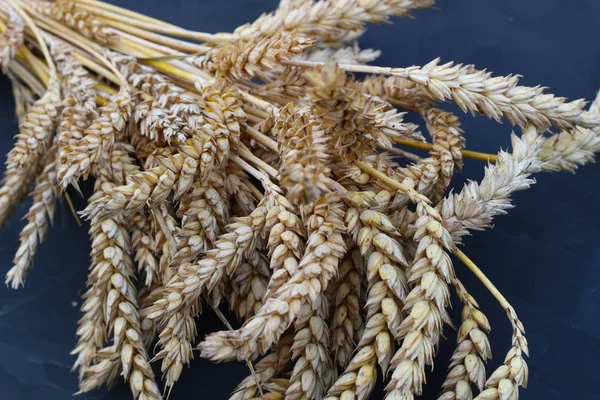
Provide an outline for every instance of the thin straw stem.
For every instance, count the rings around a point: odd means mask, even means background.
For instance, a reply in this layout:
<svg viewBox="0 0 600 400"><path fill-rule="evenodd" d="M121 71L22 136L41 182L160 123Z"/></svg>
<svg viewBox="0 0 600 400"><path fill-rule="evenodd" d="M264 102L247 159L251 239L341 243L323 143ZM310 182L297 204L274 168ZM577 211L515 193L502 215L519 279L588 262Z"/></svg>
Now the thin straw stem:
<svg viewBox="0 0 600 400"><path fill-rule="evenodd" d="M264 170L267 174L276 179L280 178L279 177L278 171L267 163L255 155L249 150L245 146L240 148L239 152L242 158L253 163L258 167Z"/></svg>
<svg viewBox="0 0 600 400"><path fill-rule="evenodd" d="M424 196L420 195L413 189L389 177L363 161L355 161L355 165L356 165L362 170L372 176L378 179L387 185L397 190L404 192L413 202L422 201L428 203L432 202Z"/></svg>
<svg viewBox="0 0 600 400"><path fill-rule="evenodd" d="M498 157L497 155L479 152L467 150L461 150L461 152L464 157L482 161L496 162ZM430 150L434 145L430 143L416 141L407 139L397 138L392 139L398 144L419 149L426 150Z"/></svg>
<svg viewBox="0 0 600 400"><path fill-rule="evenodd" d="M484 285L497 300L501 305L505 309L514 309L507 300L502 294L495 286L490 280L465 253L460 250L461 249L456 248L453 252L456 257L459 258Z"/></svg>

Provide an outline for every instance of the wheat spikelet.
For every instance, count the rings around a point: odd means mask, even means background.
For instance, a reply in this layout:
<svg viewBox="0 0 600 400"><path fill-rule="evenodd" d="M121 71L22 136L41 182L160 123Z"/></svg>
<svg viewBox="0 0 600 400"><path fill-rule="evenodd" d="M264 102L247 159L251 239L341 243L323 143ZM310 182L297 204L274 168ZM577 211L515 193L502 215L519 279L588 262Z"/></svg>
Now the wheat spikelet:
<svg viewBox="0 0 600 400"><path fill-rule="evenodd" d="M255 364L255 372L254 376L248 376L240 383L234 391L229 400L248 400L254 398L258 391L257 380L263 388L274 381L275 377L287 369L291 362L291 346L293 342L293 335L283 335L274 348L272 353L262 358L259 362Z"/></svg>
<svg viewBox="0 0 600 400"><path fill-rule="evenodd" d="M275 77L269 80L263 85L249 88L250 92L267 100L272 103L283 105L301 98L305 93L305 86L307 82L304 76L304 69L293 67L286 67Z"/></svg>
<svg viewBox="0 0 600 400"><path fill-rule="evenodd" d="M370 120L361 116L362 107L358 104L355 108L351 102L363 103L370 101L364 96L356 101L356 96L360 96L357 91L356 82L348 76L333 63L328 61L320 71L306 71L305 76L312 87L309 93L314 113L322 116L324 128L331 132L331 146L335 148L341 159L346 162L352 162L358 153L358 159L372 152L375 146L375 137L365 129L369 124Z"/></svg>
<svg viewBox="0 0 600 400"><path fill-rule="evenodd" d="M247 256L247 261L242 263L237 269L231 279L229 287L232 291L229 298L230 308L239 318L249 318L257 312L263 304L263 300L266 294L270 276L269 264L266 256L259 251L254 251Z"/></svg>
<svg viewBox="0 0 600 400"><path fill-rule="evenodd" d="M78 360L81 372L82 386L88 390L105 383L104 377L112 375L101 371L100 363L93 369L86 368L93 357L99 352L112 352L120 357L121 365L110 363L105 368L122 368L122 374L130 384L134 398L153 399L162 398L156 384L142 340L139 316L137 311L136 290L130 279L133 275L133 262L129 256L130 250L129 236L123 222L118 217L100 221L96 220L92 222L92 257L95 261L91 276L90 291L97 292L87 297L88 300L94 298L101 303L100 307L103 311L104 326L95 326L90 329L89 325L102 325L101 320L90 321L91 314L86 303L82 308L86 312L80 324L80 338L78 347L75 351L78 355ZM106 330L113 333L113 344L105 349L98 349L95 334L98 329ZM112 184L103 178L97 180L103 190L108 189ZM96 313L98 307L93 307Z"/></svg>
<svg viewBox="0 0 600 400"><path fill-rule="evenodd" d="M92 218L96 216L103 217L116 214L121 212L126 216L135 212L146 204L152 208L164 201L170 193L174 192L175 199L178 199L189 190L195 173L199 169L202 177L206 177L215 166L225 164L229 155L229 149L236 150L239 133L239 120L245 115L233 93L207 89L205 93L207 106L203 111L208 121L200 127L185 145L180 146L177 153L171 156L157 158L158 166L132 176L128 184L117 187L107 192L105 196L89 206L84 210L84 214Z"/></svg>
<svg viewBox="0 0 600 400"><path fill-rule="evenodd" d="M53 78L49 84L47 93L35 104L20 128L15 145L8 155L6 165L8 169L13 169L21 172L26 175L36 168L40 159L46 152L50 146L59 112L60 90L58 82Z"/></svg>
<svg viewBox="0 0 600 400"><path fill-rule="evenodd" d="M136 95L140 98L134 109L134 119L139 126L140 133L154 141L170 143L174 139L179 144L183 144L193 133L193 128L196 124L197 117L201 114L201 104L183 89L150 68L142 65L133 60L121 60L129 83L141 91Z"/></svg>
<svg viewBox="0 0 600 400"><path fill-rule="evenodd" d="M166 387L170 389L178 379L182 371L184 364L188 364L193 357L191 344L197 335L194 317L200 312L200 304L198 300L190 307L175 313L167 320L159 321L158 327L160 331L158 344L161 350L155 355L155 360L162 360L161 367ZM172 278L173 270L172 266L175 260L178 242L175 237L175 232L179 229L177 224L166 204L162 204L152 211L154 217L152 221L152 229L154 233L155 241L154 246L162 251L159 263L161 290L153 299L153 303L146 306L144 310L144 314L151 324L157 325L153 318L154 303L162 299L167 283ZM162 219L163 223L159 223Z"/></svg>
<svg viewBox="0 0 600 400"><path fill-rule="evenodd" d="M462 155L460 151L464 146L465 142L458 118L452 114L438 109L431 108L423 112L424 119L426 120L433 139L433 146L430 152L430 157L423 159L415 165L395 170L397 180L402 181L407 178L411 179L416 190L436 202L440 200L449 185L454 172L462 167Z"/></svg>
<svg viewBox="0 0 600 400"><path fill-rule="evenodd" d="M377 357L377 353L386 353L391 352L390 343L390 339L381 339L387 336L380 334L383 332L379 327L385 328L385 323L382 318L377 324L375 319L371 319L366 325L363 337L369 337L371 344L367 345L359 346L359 349L348 364L345 371L335 382L328 392L325 398L329 400L354 399L364 399L368 398L374 387L377 379L377 371L376 367Z"/></svg>
<svg viewBox="0 0 600 400"><path fill-rule="evenodd" d="M193 183L190 191L183 196L177 213L181 221L181 227L176 233L178 241L178 248L174 262L179 263L196 260L197 254L210 248L229 220L229 213L227 207L227 196L220 184L224 180L224 175L214 170L204 182L198 180Z"/></svg>
<svg viewBox="0 0 600 400"><path fill-rule="evenodd" d="M212 73L221 76L229 75L235 79L246 79L256 76L257 72L269 70L301 53L308 47L312 45L313 41L292 31L289 35L281 33L253 42L249 42L243 39L237 40L215 49L193 61L199 68L206 69Z"/></svg>
<svg viewBox="0 0 600 400"><path fill-rule="evenodd" d="M470 230L481 230L489 227L494 216L504 214L511 208L510 195L515 191L528 189L534 181L529 175L540 170L541 162L538 156L542 142L534 126L530 125L524 128L522 138L512 135L513 154L500 151L497 163L486 167L485 175L481 183L469 182L459 194L451 194L441 201L437 208L445 222L444 223L456 242Z"/></svg>
<svg viewBox="0 0 600 400"><path fill-rule="evenodd" d="M80 368L80 380L93 361L97 359L98 353L106 340L108 328L108 317L104 310L109 291L110 281L110 264L104 259L103 254L109 243L103 233L100 221L96 220L90 224L90 236L92 240L92 262L86 285L88 289L83 296L84 300L80 310L84 313L78 323L79 327L77 331L78 343L72 353L78 356L73 368ZM102 194L98 191L91 197L90 201ZM98 180L95 185L100 189L102 188L102 181ZM97 362L103 365L108 363Z"/></svg>
<svg viewBox="0 0 600 400"><path fill-rule="evenodd" d="M33 259L37 249L38 243L42 243L45 239L47 232L48 219L51 223L54 216L57 191L56 166L56 148L49 150L46 156L44 169L39 177L37 178L35 188L32 194L33 199L33 203L27 214L27 223L23 228L20 235L21 242L13 261L14 265L6 274L6 284L16 289L20 286L24 286L26 276L33 262Z"/></svg>
<svg viewBox="0 0 600 400"><path fill-rule="evenodd" d="M210 291L215 288L224 276L233 274L245 258L256 249L257 242L263 229L268 208L276 207L280 200L286 201L281 196L274 192L269 192L253 212L247 217L237 218L225 228L227 233L221 235L215 243L213 249L208 251L205 257L194 263L185 263L178 267L177 271L173 277L168 283L163 299L155 304L155 317L164 316L194 304L203 291Z"/></svg>
<svg viewBox="0 0 600 400"><path fill-rule="evenodd" d="M449 233L441 226L439 213L420 202L417 206L417 213L419 217L415 223L416 231L413 239L419 243L416 256L410 270L409 280L414 284L405 301L409 314L402 322L399 332L399 337L403 338L401 346L392 359L391 364L394 371L387 387L387 398L410 398L414 394L421 394L422 386L425 379L425 365L432 365L434 352L442 333L443 324L450 321L446 309L449 304L449 295L448 282L455 277L451 261L444 248L452 249L453 245Z"/></svg>
<svg viewBox="0 0 600 400"><path fill-rule="evenodd" d="M2 46L0 50L0 63L3 71L7 71L9 64L15 57L17 50L24 44L24 37L25 23L20 15L8 4L3 4L7 15L6 28L0 36L0 42Z"/></svg>
<svg viewBox="0 0 600 400"><path fill-rule="evenodd" d="M366 271L369 284L369 298L367 302L368 316L381 312L385 318L389 330L394 338L398 335L402 316L403 301L408 290L405 275L402 267L408 265L400 244L397 240L398 234L391 221L384 215L378 212L370 210L365 210L360 213L360 229L354 225L354 218L348 222L348 230L354 233L355 240L360 249L361 253L366 260Z"/></svg>
<svg viewBox="0 0 600 400"><path fill-rule="evenodd" d="M527 364L523 357L528 355L528 346L527 341L524 335L524 328L515 311L511 306L506 311L513 328L512 346L507 355L504 364L493 372L486 382L487 389L480 393L475 399L478 400L493 400L518 398L518 390L519 386L526 387L529 373Z"/></svg>
<svg viewBox="0 0 600 400"><path fill-rule="evenodd" d="M558 135L553 135L544 142L540 151L539 156L543 163L541 168L545 171L567 171L573 173L581 165L594 161L594 153L600 151L600 138L598 134L598 129L584 129L580 127L576 127L570 131L563 131ZM590 107L589 111L592 116L598 118L599 114L599 98L598 95Z"/></svg>
<svg viewBox="0 0 600 400"><path fill-rule="evenodd" d="M162 360L161 369L166 388L172 387L175 382L179 379L184 365L188 365L193 356L191 343L197 335L196 326L194 318L198 311L196 304L190 308L173 313L165 320L160 325L159 341L160 351L156 354L155 359ZM148 307L148 318L152 320L152 307Z"/></svg>
<svg viewBox="0 0 600 400"><path fill-rule="evenodd" d="M202 356L214 360L249 359L265 353L295 319L303 302L315 303L322 288L326 287L328 283L335 274L339 260L345 252L345 245L342 239L344 209L337 194L332 193L317 200L314 204L312 214L307 222L308 230L313 232L308 239L305 253L295 274L270 297L256 315L250 319L238 331L220 332L209 335L200 345Z"/></svg>
<svg viewBox="0 0 600 400"><path fill-rule="evenodd" d="M310 108L295 108L290 104L282 109L275 127L277 132L281 163L280 168L280 178L282 186L287 190L287 194L291 202L295 204L309 204L328 191L328 179L329 171L327 167L330 157L328 153L328 139L323 128L310 114Z"/></svg>
<svg viewBox="0 0 600 400"><path fill-rule="evenodd" d="M161 370L166 373L166 384L169 388L179 378L184 364L188 364L192 356L191 341L196 335L195 325L193 317L197 312L199 296L206 289L210 290L216 286L222 278L223 269L230 268L232 274L243 261L242 255L249 255L256 250L256 237L266 216L266 208L264 204L248 217L241 218L227 227L228 233L221 235L215 245L215 250L208 251L205 258L194 263L188 262L181 265L166 287L163 298L157 301L150 311L149 318L162 318L159 342L161 349L156 358L163 359ZM239 246L233 255L221 256L218 249L222 249L223 253L227 254L233 246ZM179 307L182 302L182 294L185 295L185 307ZM193 292L181 285L192 285ZM201 278L205 281L206 288L202 287ZM271 202L275 200L267 198L267 202ZM203 273L207 267L211 268Z"/></svg>
<svg viewBox="0 0 600 400"><path fill-rule="evenodd" d="M352 64L356 65L367 64L377 59L381 54L380 50L368 49L360 49L357 42L353 42L353 46L347 46L339 48L313 48L294 58L297 59L311 61L324 62L331 60L339 64Z"/></svg>
<svg viewBox="0 0 600 400"><path fill-rule="evenodd" d="M131 97L129 90L126 86L122 86L112 101L103 106L98 110L99 116L93 120L84 132L84 136L71 147L65 150L64 160L59 171L59 180L63 188L70 184L76 185L80 177L87 179L93 163L101 163L109 167L111 162L107 160L119 133L123 132L130 117Z"/></svg>
<svg viewBox="0 0 600 400"><path fill-rule="evenodd" d="M392 0L383 2L371 0L343 0L339 1L325 0L315 2L311 1L297 2L286 7L280 7L275 13L263 14L254 23L241 26L234 31L233 35L247 39L257 39L261 37L269 37L280 31L296 31L306 35L330 42L340 41L348 38L348 33L360 33L364 28L364 24L368 22L385 22L390 15L408 16L411 9L431 7L433 0Z"/></svg>
<svg viewBox="0 0 600 400"><path fill-rule="evenodd" d="M464 305L462 316L462 323L458 332L457 347L452 356L448 374L442 386L444 390L437 400L452 400L466 398L472 398L471 384L475 385L479 391L483 391L486 378L484 362L491 358L491 351L489 342L484 332L491 330L487 317L480 311L477 302L466 290L460 280L453 283L460 298Z"/></svg>
<svg viewBox="0 0 600 400"><path fill-rule="evenodd" d="M232 212L232 214L239 215L249 215L256 206L256 198L252 188L254 187L248 176L235 163L229 163L226 170L226 176L223 185L228 196Z"/></svg>
<svg viewBox="0 0 600 400"><path fill-rule="evenodd" d="M277 210L270 210L271 218L267 217L267 223L265 228L269 233L267 245L269 251L270 263L270 268L274 271L269 283L267 289L266 298L270 297L297 272L299 263L305 250L304 240L306 233L300 217L291 209L281 209Z"/></svg>
<svg viewBox="0 0 600 400"><path fill-rule="evenodd" d="M293 399L322 399L334 376L334 371L328 350L329 344L329 331L326 320L328 316L328 305L325 296L321 295L317 301L319 305L304 303L298 313L295 323L295 335L291 350L293 359L295 363L286 393L286 398Z"/></svg>
<svg viewBox="0 0 600 400"><path fill-rule="evenodd" d="M83 9L77 7L76 2L69 0L58 0L54 3L40 2L35 2L32 4L38 11L59 21L72 28L86 37L93 39L101 43L108 44L115 39L115 32L108 26Z"/></svg>
<svg viewBox="0 0 600 400"><path fill-rule="evenodd" d="M597 118L582 110L585 103L582 99L567 103L566 99L557 97L551 94L543 94L543 88L518 86L519 76L493 77L490 73L475 69L473 66L449 63L439 65L440 60L436 59L422 67L412 67L393 70L392 74L412 81L423 95L432 100L437 101L453 100L465 112L480 113L499 122L504 115L512 125L524 126L529 122L541 129L546 129L553 125L563 130L578 126L589 128L597 125Z"/></svg>
<svg viewBox="0 0 600 400"><path fill-rule="evenodd" d="M361 255L368 256L367 267L368 290L366 300L367 314L363 333L358 344L357 352L347 365L343 373L335 382L328 392L326 397L332 399L344 396L352 398L367 398L373 389L377 377L376 362L378 362L384 374L387 372L393 351L393 335L391 330L398 331L402 317L401 313L402 301L405 295L406 287L404 274L391 264L392 262L386 254L376 251L374 245L374 233L384 233L378 243L387 242L392 245L389 249L398 248L394 259L399 260L404 257L398 243L394 243L394 239L385 236L385 231L389 233L394 232L390 221L381 218L381 214L368 210L362 211L358 208L353 207L348 210L346 217L346 223L349 233L360 246ZM378 232L377 226L384 227L384 232ZM395 290L396 294L390 290L390 286Z"/></svg>
<svg viewBox="0 0 600 400"><path fill-rule="evenodd" d="M29 184L34 176L41 158L49 146L56 127L59 111L60 93L59 84L55 79L51 79L47 91L39 100L34 103L26 115L20 129L15 146L9 153L7 163L7 168L0 192L0 225L4 223L12 211L16 203L27 193Z"/></svg>
<svg viewBox="0 0 600 400"><path fill-rule="evenodd" d="M334 355L334 361L340 368L344 368L350 361L354 350L355 344L360 337L364 328L362 317L360 312L361 306L361 279L360 275L363 268L363 263L362 258L358 249L354 248L349 250L339 268L339 272L335 282L335 301L333 305L333 314L330 320L330 338L331 348L330 352Z"/></svg>
<svg viewBox="0 0 600 400"><path fill-rule="evenodd" d="M160 283L160 279L159 261L157 258L158 249L155 247L150 223L148 213L143 210L139 210L131 219L130 233L131 235L132 249L135 255L134 260L138 267L138 271L143 272L143 281L145 286L150 288L158 279Z"/></svg>

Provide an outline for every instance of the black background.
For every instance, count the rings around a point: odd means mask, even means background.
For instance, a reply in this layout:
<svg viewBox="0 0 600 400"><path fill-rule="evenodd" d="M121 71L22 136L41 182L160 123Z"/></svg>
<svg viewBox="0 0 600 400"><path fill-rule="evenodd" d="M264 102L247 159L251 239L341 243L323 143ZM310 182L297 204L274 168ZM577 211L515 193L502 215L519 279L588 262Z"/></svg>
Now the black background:
<svg viewBox="0 0 600 400"><path fill-rule="evenodd" d="M530 385L522 394L522 399L598 399L597 379L600 375L600 306L600 246L600 216L598 212L600 167L589 164L573 176L568 174L540 174L533 189L513 196L517 207L506 216L497 218L495 229L466 238L465 251L489 276L515 307L525 325L530 345ZM511 0L495 1L439 0L436 9L416 12L416 19L394 19L394 25L370 26L360 45L383 50L377 65L394 66L421 65L439 56L445 61L471 63L499 74L523 74L522 84L548 86L556 95L592 100L600 84L600 51L598 28L600 2L579 0ZM25 288L15 291L0 287L0 399L69 399L77 389L77 376L69 371L74 358L68 354L74 348L80 294L84 286L89 263L87 227L77 227L66 206L61 204L48 240L39 250ZM228 31L276 7L277 0L235 0L213 1L181 0L121 0L113 3L189 28L209 32ZM196 359L174 388L171 399L224 399L247 372L244 364L212 364ZM495 357L489 367L490 371L501 362L510 345L511 329L499 305L459 262L455 262L457 273L480 303L492 324L491 342ZM509 145L510 124L499 125L484 118L461 115L469 149L490 152ZM5 154L11 148L16 128L10 88L4 77L0 82L0 147ZM10 268L26 208L22 206L0 232L0 263L3 273ZM453 346L456 333L446 328L447 341L442 345L434 373L429 375L424 399L436 399ZM82 399L131 399L128 386L121 384L110 392L100 391L78 397ZM467 178L482 179L483 162L467 160L463 171L454 184L461 185ZM200 339L208 332L223 329L221 322L208 311L199 322ZM78 209L84 208L84 200L76 199ZM373 398L383 398L380 391Z"/></svg>

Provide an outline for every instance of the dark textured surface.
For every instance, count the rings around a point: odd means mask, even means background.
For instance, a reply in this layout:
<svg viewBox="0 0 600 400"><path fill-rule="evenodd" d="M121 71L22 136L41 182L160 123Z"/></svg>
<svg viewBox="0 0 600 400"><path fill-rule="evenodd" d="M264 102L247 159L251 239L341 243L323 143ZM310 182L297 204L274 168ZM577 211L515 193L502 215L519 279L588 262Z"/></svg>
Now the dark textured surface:
<svg viewBox="0 0 600 400"><path fill-rule="evenodd" d="M573 176L566 174L541 174L533 188L514 197L517 207L506 216L497 218L495 229L465 239L465 251L488 275L513 304L524 322L530 343L530 386L522 394L521 399L599 399L595 384L600 372L600 289L600 246L600 216L598 212L600 167L590 164ZM549 86L552 93L567 97L592 99L600 83L600 49L597 32L600 3L586 0L506 0L499 2L470 0L439 1L439 9L415 13L416 20L394 19L395 25L370 26L360 46L379 48L383 53L378 65L403 66L425 63L438 56L447 61L471 63L499 74L520 73L524 84ZM74 346L80 294L84 287L89 260L89 243L85 228L76 226L66 207L62 204L46 243L38 251L35 266L25 288L15 291L0 287L0 398L8 400L25 399L69 399L77 389L77 376L69 371L73 358L69 353ZM230 30L275 7L278 1L249 0L200 1L196 0L122 0L115 3L186 27L210 32ZM223 399L248 372L243 364L212 364L196 359L173 390L171 399ZM493 329L491 340L495 355L489 370L501 363L510 343L510 328L500 307L478 282L457 261L456 270L490 319ZM508 147L511 127L464 115L462 119L469 149L493 152L500 146ZM9 269L16 250L25 207L20 207L16 214L0 232L0 263L3 273ZM10 149L16 129L10 86L3 78L0 82L1 149L4 154ZM456 334L446 328L447 341L442 346L436 370L429 377L424 399L436 399ZM130 399L128 387L122 384L111 392L100 391L78 397L84 399ZM460 185L466 178L481 179L484 164L477 161L466 161L464 173L455 180ZM223 327L211 313L202 317L199 327L200 336ZM78 199L77 205L80 210L85 203ZM382 398L381 392L372 398Z"/></svg>

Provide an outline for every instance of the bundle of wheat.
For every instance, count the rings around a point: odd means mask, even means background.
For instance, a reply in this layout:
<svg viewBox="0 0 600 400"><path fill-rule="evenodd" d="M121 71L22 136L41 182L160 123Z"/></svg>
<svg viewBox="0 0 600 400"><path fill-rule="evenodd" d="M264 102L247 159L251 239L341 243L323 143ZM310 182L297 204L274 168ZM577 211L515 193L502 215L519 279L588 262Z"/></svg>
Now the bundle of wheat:
<svg viewBox="0 0 600 400"><path fill-rule="evenodd" d="M82 393L115 381L121 374L129 383L135 399L163 398L150 364L155 341L167 392L175 383L192 356L202 301L217 310L224 301L244 322L240 329L212 333L199 344L201 356L215 361L246 360L252 372L233 393L231 399L366 399L371 395L379 370L388 379L386 399L411 399L423 391L426 366L432 366L444 325L452 323L448 311L452 287L464 305L457 346L439 399L471 399L476 388L479 400L518 399L518 386L527 386L527 340L514 308L458 246L469 231L489 228L494 217L512 208L510 195L533 184L532 174L542 171L573 171L600 151L599 103L584 111L584 100L570 101L544 92L544 88L519 86L519 76L497 76L473 66L433 61L423 66L396 68L369 66L379 52L352 45L369 23L387 22L391 16L409 16L411 9L431 7L434 0L282 0L278 9L229 33L210 34L188 30L96 0L7 0L0 2L2 68L13 84L20 128L0 190L0 223L31 190L33 201L7 283L14 288L23 285L37 247L44 238L58 197L90 176L95 180L94 193L82 215L90 219L91 263L75 352ZM513 328L513 344L503 365L486 378L485 361L491 357L488 320L453 269L452 252L484 283L506 311ZM437 107L450 100L465 111L499 121L505 118L521 132L512 136L512 151L489 155L466 150L459 117ZM460 169L465 156L489 161L483 180L450 192L452 174ZM402 119L407 111L421 115L432 142L428 144L419 127ZM405 148L428 149L429 157L422 159ZM368 74L362 80L351 73Z"/></svg>

